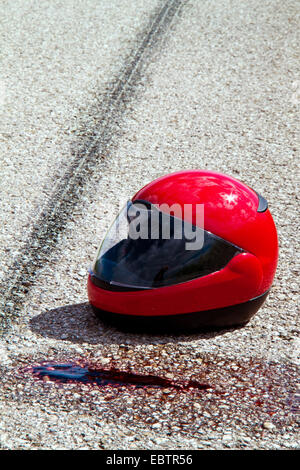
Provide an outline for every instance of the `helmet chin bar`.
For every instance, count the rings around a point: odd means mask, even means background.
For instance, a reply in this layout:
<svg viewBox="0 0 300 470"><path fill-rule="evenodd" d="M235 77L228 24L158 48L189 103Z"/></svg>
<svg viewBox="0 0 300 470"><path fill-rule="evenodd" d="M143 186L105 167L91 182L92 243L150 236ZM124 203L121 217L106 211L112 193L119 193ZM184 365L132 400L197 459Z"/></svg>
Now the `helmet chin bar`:
<svg viewBox="0 0 300 470"><path fill-rule="evenodd" d="M121 314L103 310L92 305L92 309L98 318L108 324L129 332L148 333L159 334L157 333L180 334L194 332L198 330L212 330L245 325L264 303L269 293L269 290L263 294L250 300L236 305L189 313L173 315L161 315L154 318L150 316Z"/></svg>

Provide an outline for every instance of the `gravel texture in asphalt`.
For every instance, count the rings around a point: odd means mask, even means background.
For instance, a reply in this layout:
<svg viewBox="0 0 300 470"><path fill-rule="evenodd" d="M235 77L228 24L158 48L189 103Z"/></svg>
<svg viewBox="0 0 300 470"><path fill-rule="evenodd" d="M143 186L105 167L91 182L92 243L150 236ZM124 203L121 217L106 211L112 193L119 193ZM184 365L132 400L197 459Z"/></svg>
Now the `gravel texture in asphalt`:
<svg viewBox="0 0 300 470"><path fill-rule="evenodd" d="M233 448L286 449L299 447L297 373L299 365L298 311L299 261L297 250L299 165L297 124L299 103L298 30L299 7L296 1L259 0L173 1L97 1L5 2L1 31L2 55L0 99L1 127L1 271L2 288L0 361L2 385L0 393L1 447L16 449L214 449ZM267 198L278 230L280 249L278 269L269 298L254 318L243 328L177 336L123 333L96 320L86 300L87 271L99 244L122 203L150 180L172 171L191 168L212 169L239 178ZM43 364L89 364L90 369L116 369L134 374L151 375L177 382L193 380L206 384L209 388L184 390L171 387L99 384L71 381L60 383L46 376L39 380L31 368Z"/></svg>

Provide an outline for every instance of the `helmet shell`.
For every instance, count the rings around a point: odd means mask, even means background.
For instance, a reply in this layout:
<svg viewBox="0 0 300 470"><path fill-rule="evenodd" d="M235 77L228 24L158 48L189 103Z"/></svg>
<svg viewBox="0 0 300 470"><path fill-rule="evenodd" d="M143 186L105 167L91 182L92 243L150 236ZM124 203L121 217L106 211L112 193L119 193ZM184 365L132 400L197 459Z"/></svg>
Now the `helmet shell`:
<svg viewBox="0 0 300 470"><path fill-rule="evenodd" d="M277 231L269 209L258 213L259 201L259 195L245 184L230 176L210 171L190 170L174 173L161 177L148 184L135 194L132 200L142 199L162 206L162 211L174 204L180 204L183 210L185 204L192 204L192 212L187 212L188 222L197 225L197 204L204 204L204 229L235 245L255 255L260 261L263 271L263 278L258 295L270 288L276 271L278 256L278 246Z"/></svg>
<svg viewBox="0 0 300 470"><path fill-rule="evenodd" d="M131 323L152 328L154 324L163 325L163 329L172 330L173 324L179 326L180 331L201 327L221 327L246 323L258 309L267 296L275 274L278 256L278 244L276 228L265 200L245 184L230 176L210 171L190 170L178 172L163 176L148 184L135 194L131 201L143 200L155 205L162 206L160 210L172 213L172 205L180 205L185 221L197 226L198 221L197 214L200 205L204 204L204 229L209 232L242 249L243 253L234 256L224 268L208 275L177 284L145 290L125 291L114 291L95 284L92 271L88 280L88 293L90 302L98 316L123 326ZM183 211L186 204L191 205L192 211Z"/></svg>

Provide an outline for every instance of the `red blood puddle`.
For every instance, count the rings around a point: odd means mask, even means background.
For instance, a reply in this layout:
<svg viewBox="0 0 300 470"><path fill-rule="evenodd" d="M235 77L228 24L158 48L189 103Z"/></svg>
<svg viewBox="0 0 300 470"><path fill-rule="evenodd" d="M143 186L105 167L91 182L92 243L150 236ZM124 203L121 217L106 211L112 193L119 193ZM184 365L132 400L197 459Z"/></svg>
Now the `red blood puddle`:
<svg viewBox="0 0 300 470"><path fill-rule="evenodd" d="M147 423L151 422L148 409L156 406L157 414L164 418L168 415L168 424L171 433L173 424L194 435L199 431L199 425L210 426L212 422L221 427L227 422L231 422L233 418L238 425L256 426L258 430L266 420L271 420L277 429L285 429L290 432L289 426L297 426L299 408L298 369L295 364L266 361L259 358L231 359L201 354L195 362L187 361L181 350L168 348L168 354L162 355L161 350L141 351L120 348L114 358L108 357L107 350L103 351L104 364L92 357L78 358L52 357L46 360L37 359L31 366L17 369L18 373L8 377L12 387L21 380L23 386L14 390L14 399L23 401L25 396L36 398L36 394L55 409L59 406L72 408L80 399L80 405L85 411L100 410L103 418L110 420L112 411L116 417L129 422L132 418ZM87 389L98 389L102 396L100 401L95 400L94 394L87 393ZM131 392L135 396L127 409L126 401ZM105 401L114 400L113 407L105 405ZM26 364L33 358L25 357L22 362ZM50 384L56 384L60 390L54 390ZM73 399L73 389L80 394ZM28 374L35 380L28 381ZM150 368L149 374L145 367Z"/></svg>
<svg viewBox="0 0 300 470"><path fill-rule="evenodd" d="M31 370L34 376L40 379L46 379L61 383L79 383L95 385L100 387L107 386L125 386L132 385L136 387L154 387L167 388L169 387L181 390L195 389L204 390L211 388L210 385L198 382L194 380L180 381L175 381L162 377L154 375L142 375L116 369L99 369L73 363L64 363L60 364L54 363L46 363L41 365L32 367Z"/></svg>

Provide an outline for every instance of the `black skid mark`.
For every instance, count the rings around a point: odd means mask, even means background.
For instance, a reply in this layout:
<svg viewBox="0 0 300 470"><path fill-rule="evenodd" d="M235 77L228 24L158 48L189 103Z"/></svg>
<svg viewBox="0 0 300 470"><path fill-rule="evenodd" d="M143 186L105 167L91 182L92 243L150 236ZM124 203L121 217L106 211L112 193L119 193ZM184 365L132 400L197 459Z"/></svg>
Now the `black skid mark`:
<svg viewBox="0 0 300 470"><path fill-rule="evenodd" d="M62 178L58 181L47 205L34 223L30 234L24 244L20 253L10 267L10 274L3 280L0 291L1 302L0 309L3 314L0 318L0 332L5 332L11 324L12 319L18 315L23 304L27 293L34 283L39 270L47 264L58 242L75 207L80 205L81 199L87 182L91 180L93 175L103 160L103 155L107 154L113 140L117 136L124 114L137 95L137 91L143 85L142 80L145 76L147 66L153 58L154 51L158 48L173 19L179 12L186 0L167 0L162 8L151 17L146 28L137 38L136 45L126 58L121 68L107 85L105 91L98 97L95 107L95 125L86 127L75 145L69 165Z"/></svg>

